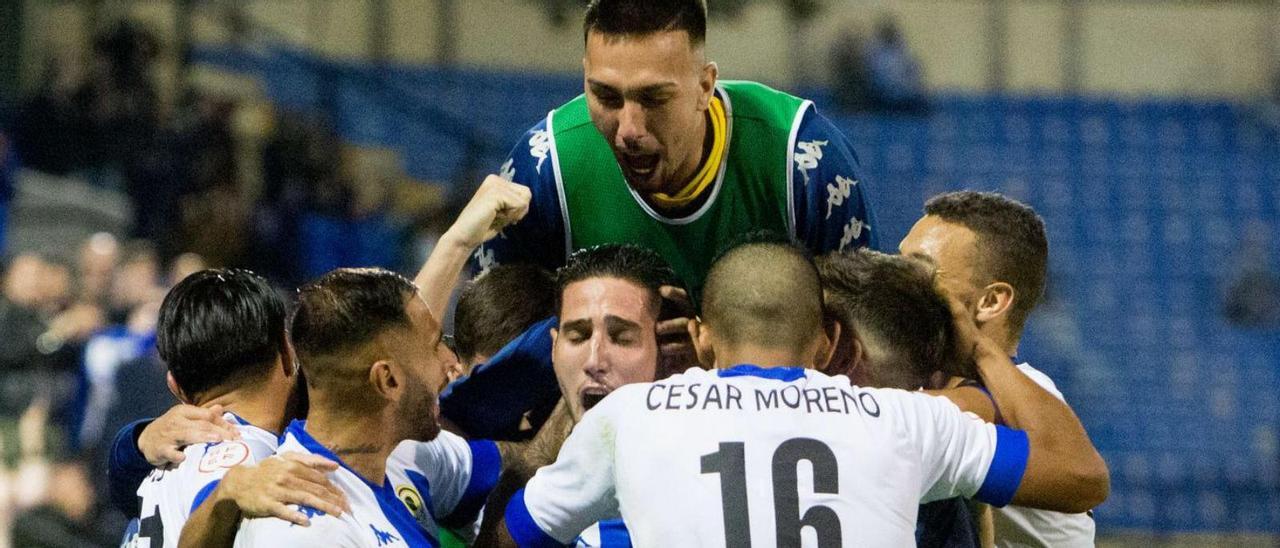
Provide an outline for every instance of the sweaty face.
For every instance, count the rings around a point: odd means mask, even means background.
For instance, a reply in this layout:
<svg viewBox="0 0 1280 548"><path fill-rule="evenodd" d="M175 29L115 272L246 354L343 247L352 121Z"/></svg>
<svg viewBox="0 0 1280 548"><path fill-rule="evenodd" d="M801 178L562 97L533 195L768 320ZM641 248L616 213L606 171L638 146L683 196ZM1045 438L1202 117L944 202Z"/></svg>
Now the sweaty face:
<svg viewBox="0 0 1280 548"><path fill-rule="evenodd" d="M588 36L584 60L585 90L591 118L595 126L610 144L629 185L641 193L648 193L677 189L693 176L700 163L705 135L705 114L715 80L714 67L706 64L700 48L691 47L688 32L668 31L637 37L619 37L593 32Z"/></svg>
<svg viewBox="0 0 1280 548"><path fill-rule="evenodd" d="M649 304L646 290L635 283L614 278L592 278L568 284L563 293L559 329L553 332L553 363L560 387L575 420L580 420L584 412L613 390L627 384L653 381L656 374L658 351L655 331L658 311Z"/></svg>
<svg viewBox="0 0 1280 548"><path fill-rule="evenodd" d="M917 222L899 245L899 250L902 255L926 257L936 265L940 284L967 304L972 305L978 296L979 287L974 283L977 254L977 235L970 229L962 225L945 221L938 217L927 215Z"/></svg>
<svg viewBox="0 0 1280 548"><path fill-rule="evenodd" d="M398 347L391 352L399 363L404 365L405 386L398 404L397 416L402 419L399 424L406 429L404 439L427 441L434 439L440 431L439 418L438 395L446 383L446 371L456 362L456 358L443 342L441 327L420 297L416 296L409 301L407 310L411 323L409 332L393 339Z"/></svg>

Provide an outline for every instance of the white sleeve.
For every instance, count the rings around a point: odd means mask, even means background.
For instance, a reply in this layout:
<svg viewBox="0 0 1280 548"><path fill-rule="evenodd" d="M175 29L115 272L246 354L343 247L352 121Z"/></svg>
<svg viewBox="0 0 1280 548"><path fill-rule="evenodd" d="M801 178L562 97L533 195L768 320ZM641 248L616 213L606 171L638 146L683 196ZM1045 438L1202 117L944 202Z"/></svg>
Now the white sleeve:
<svg viewBox="0 0 1280 548"><path fill-rule="evenodd" d="M582 421L574 429L562 447L555 462L540 469L524 488L516 494L506 508L505 517L508 530L520 546L546 545L550 543L567 544L595 522L618 517L618 504L615 496L614 451L615 427L612 412L620 407L617 397L606 399L585 414Z"/></svg>
<svg viewBox="0 0 1280 548"><path fill-rule="evenodd" d="M462 532L477 525L481 511L501 472L501 458L495 443L487 440L468 441L450 432L442 431L437 438L428 443L415 443L414 466L424 474L430 486L432 515L438 516L438 524Z"/></svg>
<svg viewBox="0 0 1280 548"><path fill-rule="evenodd" d="M1028 441L1024 432L986 423L975 415L963 412L953 403L945 398L916 393L901 393L904 418L906 430L919 450L923 480L921 484L921 503L962 496L971 497L996 506L1008 504L1021 481L1028 457Z"/></svg>
<svg viewBox="0 0 1280 548"><path fill-rule="evenodd" d="M230 440L227 441L189 446L184 451L186 458L180 468L184 477L181 484L184 491L179 499L184 506L180 509L183 516L189 517L208 497L226 474L228 470L236 466L254 464L271 455L271 448L246 440Z"/></svg>
<svg viewBox="0 0 1280 548"><path fill-rule="evenodd" d="M360 548L362 544L353 531L351 526L342 519L327 515L317 515L310 518L311 526L304 527L273 517L246 519L242 521L234 544L235 548L314 548L320 546L340 548Z"/></svg>

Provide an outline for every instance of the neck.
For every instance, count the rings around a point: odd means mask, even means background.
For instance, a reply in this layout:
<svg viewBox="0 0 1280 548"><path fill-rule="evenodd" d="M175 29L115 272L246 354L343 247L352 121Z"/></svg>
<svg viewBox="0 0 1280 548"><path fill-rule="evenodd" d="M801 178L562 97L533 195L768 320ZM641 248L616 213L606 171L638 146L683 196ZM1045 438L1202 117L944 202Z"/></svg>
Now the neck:
<svg viewBox="0 0 1280 548"><path fill-rule="evenodd" d="M282 433L288 418L286 414L287 398L275 394L269 390L263 390L241 389L217 396L201 403L200 407L209 408L215 405L221 405L224 410L231 412L253 425L278 435Z"/></svg>
<svg viewBox="0 0 1280 548"><path fill-rule="evenodd" d="M742 364L750 364L763 368L786 367L797 367L814 368L811 357L806 357L791 350L763 347L755 345L742 345L737 347L715 350L715 367L720 370Z"/></svg>
<svg viewBox="0 0 1280 548"><path fill-rule="evenodd" d="M979 327L980 332L988 337L994 342L998 344L1009 356L1017 355L1019 339L1016 335L1011 335L1007 325L1000 322L989 322Z"/></svg>
<svg viewBox="0 0 1280 548"><path fill-rule="evenodd" d="M377 415L341 416L324 412L326 406L316 405L314 399L306 422L306 430L310 435L340 458L345 465L369 482L379 486L384 482L387 458L398 443L389 438L387 425Z"/></svg>

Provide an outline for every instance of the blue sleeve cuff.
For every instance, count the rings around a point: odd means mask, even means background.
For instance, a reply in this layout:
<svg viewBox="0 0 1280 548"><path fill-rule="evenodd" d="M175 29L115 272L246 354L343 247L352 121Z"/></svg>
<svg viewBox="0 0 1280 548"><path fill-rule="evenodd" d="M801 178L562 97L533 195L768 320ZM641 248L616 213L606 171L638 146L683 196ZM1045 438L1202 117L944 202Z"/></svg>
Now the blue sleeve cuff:
<svg viewBox="0 0 1280 548"><path fill-rule="evenodd" d="M194 513L199 506L207 499L220 483L220 479L218 480L213 480L198 491L193 500L189 513Z"/></svg>
<svg viewBox="0 0 1280 548"><path fill-rule="evenodd" d="M136 492L139 486L146 478L153 468L137 448L137 436L155 419L142 419L128 424L117 433L111 447L108 463L108 490L112 505L130 518L138 517L140 513Z"/></svg>
<svg viewBox="0 0 1280 548"><path fill-rule="evenodd" d="M524 498L525 491L521 488L514 496L508 504L504 514L507 529L511 536L519 547L524 548L562 547L567 546L549 535L540 528L528 511Z"/></svg>
<svg viewBox="0 0 1280 548"><path fill-rule="evenodd" d="M462 527L475 521L486 502L489 495L498 482L502 467L501 455L495 442L487 440L468 441L472 457L472 466L470 479L464 493L452 512L441 520L441 524L450 528Z"/></svg>
<svg viewBox="0 0 1280 548"><path fill-rule="evenodd" d="M1029 441L1025 432L999 425L995 426L997 436L994 456L984 481L974 498L982 502L998 507L1003 507L1011 501L1019 486L1026 469L1029 452Z"/></svg>

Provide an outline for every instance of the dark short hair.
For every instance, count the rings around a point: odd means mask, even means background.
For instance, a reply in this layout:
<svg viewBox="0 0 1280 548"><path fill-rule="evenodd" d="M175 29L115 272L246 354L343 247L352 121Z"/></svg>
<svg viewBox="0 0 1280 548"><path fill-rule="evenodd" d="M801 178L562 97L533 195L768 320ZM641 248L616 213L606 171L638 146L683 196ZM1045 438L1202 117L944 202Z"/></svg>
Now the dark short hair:
<svg viewBox="0 0 1280 548"><path fill-rule="evenodd" d="M635 37L668 31L686 31L689 35L690 43L696 46L705 43L707 12L705 0L591 0L587 8L584 19L584 40L594 31L608 36Z"/></svg>
<svg viewBox="0 0 1280 548"><path fill-rule="evenodd" d="M798 350L822 332L822 289L818 273L811 257L806 250L792 243L767 243L755 242L739 245L721 255L709 270L701 301L702 316L705 322L730 344L751 343L774 348Z"/></svg>
<svg viewBox="0 0 1280 548"><path fill-rule="evenodd" d="M951 223L961 224L977 235L977 263L975 267L976 284L983 285L998 281L1009 283L1015 291L1014 303L1010 313L1010 328L1015 335L1021 331L1029 314L1043 297L1046 283L1048 255L1048 246L1044 221L1031 207L997 193L968 191L944 193L932 198L925 204L925 213Z"/></svg>
<svg viewBox="0 0 1280 548"><path fill-rule="evenodd" d="M297 301L290 323L290 336L309 385L313 386L343 373L328 363L335 358L342 358L363 348L388 329L399 327L406 328L412 325L407 310L408 301L417 291L413 283L401 275L377 268L343 269L332 271L299 289Z"/></svg>
<svg viewBox="0 0 1280 548"><path fill-rule="evenodd" d="M575 282L592 278L607 277L630 281L645 289L650 298L649 302L655 314L661 311L662 299L660 289L663 285L681 286L679 280L672 269L662 257L652 250L630 244L606 244L577 251L570 255L565 265L556 272L556 312L559 313L563 304L563 294L566 287Z"/></svg>
<svg viewBox="0 0 1280 548"><path fill-rule="evenodd" d="M878 342L880 350L890 354L889 362L878 364L872 374L879 387L914 389L922 387L933 372L939 370L952 372L951 342L953 329L948 305L934 288L935 269L921 260L862 249L852 251L832 253L819 258L817 263L826 295L826 311L846 329L854 331L867 343Z"/></svg>
<svg viewBox="0 0 1280 548"><path fill-rule="evenodd" d="M189 395L202 394L212 389L261 378L274 363L275 358L285 352L286 301L263 278L247 270L231 269L208 269L191 274L168 292L160 308L157 331L157 349L179 387Z"/></svg>
<svg viewBox="0 0 1280 548"><path fill-rule="evenodd" d="M469 362L478 355L492 355L527 329L532 324L555 315L556 285L552 275L544 269L528 264L499 265L477 277L461 291L454 314L454 332L455 350L461 360Z"/></svg>

